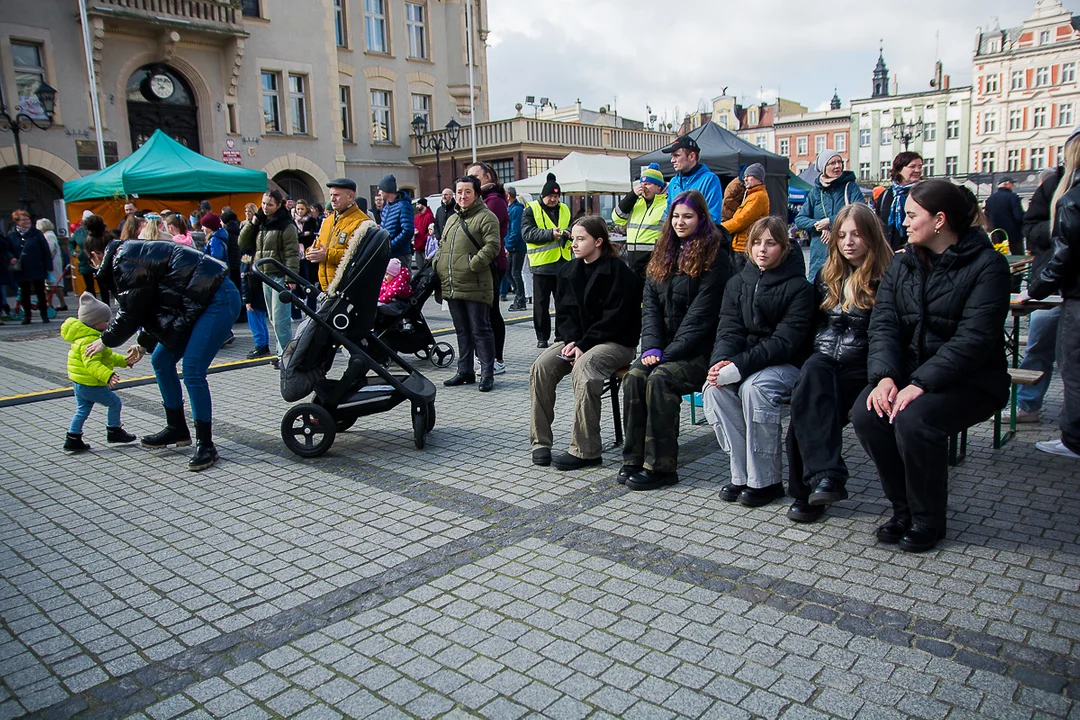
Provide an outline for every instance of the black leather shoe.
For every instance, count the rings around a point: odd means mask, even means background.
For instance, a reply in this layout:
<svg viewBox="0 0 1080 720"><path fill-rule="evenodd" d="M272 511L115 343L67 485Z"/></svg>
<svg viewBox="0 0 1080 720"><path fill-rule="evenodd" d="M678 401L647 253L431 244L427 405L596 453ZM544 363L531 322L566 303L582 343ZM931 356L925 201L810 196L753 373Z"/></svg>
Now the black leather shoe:
<svg viewBox="0 0 1080 720"><path fill-rule="evenodd" d="M551 463L551 452L549 448L539 448L532 451L532 461L534 465L541 466L549 466Z"/></svg>
<svg viewBox="0 0 1080 720"><path fill-rule="evenodd" d="M760 507L768 504L778 498L783 497L784 491L782 483L776 483L763 488L752 488L748 486L742 489L738 497L739 503L745 506L752 507Z"/></svg>
<svg viewBox="0 0 1080 720"><path fill-rule="evenodd" d="M726 502L734 502L738 499L741 492L745 487L744 485L736 485L729 482L720 487L719 497Z"/></svg>
<svg viewBox="0 0 1080 720"><path fill-rule="evenodd" d="M537 344L537 348L543 349L548 348L549 344L547 340L538 340Z"/></svg>
<svg viewBox="0 0 1080 720"><path fill-rule="evenodd" d="M788 510L786 515L789 520L800 523L812 523L819 519L824 513L824 507L820 506L811 506L807 501L801 500L794 500Z"/></svg>
<svg viewBox="0 0 1080 720"><path fill-rule="evenodd" d="M476 382L476 376L473 374L463 374L459 372L452 377L444 381L444 385L450 387L458 386L468 384L472 384Z"/></svg>
<svg viewBox="0 0 1080 720"><path fill-rule="evenodd" d="M848 494L842 482L837 479L828 477L824 477L818 482L816 487L809 496L807 502L813 506L819 506L831 504L848 498Z"/></svg>
<svg viewBox="0 0 1080 720"><path fill-rule="evenodd" d="M916 553L928 551L934 548L940 540L944 539L946 532L945 527L929 527L913 524L899 541L899 546L903 551Z"/></svg>
<svg viewBox="0 0 1080 720"><path fill-rule="evenodd" d="M881 542L889 544L895 544L899 542L911 526L911 520L894 516L887 522L879 527L876 531L876 537Z"/></svg>
<svg viewBox="0 0 1080 720"><path fill-rule="evenodd" d="M641 472L644 468L640 465L634 465L624 464L620 469L616 477L616 479L619 484L625 484L631 475Z"/></svg>
<svg viewBox="0 0 1080 720"><path fill-rule="evenodd" d="M677 473L673 472L667 473L644 469L629 476L625 484L628 489L634 491L647 491L678 483L679 479Z"/></svg>
<svg viewBox="0 0 1080 720"><path fill-rule="evenodd" d="M478 388L479 392L490 392L493 388L494 384L494 380L492 376L485 377L481 377Z"/></svg>
<svg viewBox="0 0 1080 720"><path fill-rule="evenodd" d="M604 460L600 457L590 459L580 458L569 453L562 453L552 458L552 465L557 469L563 471L575 470L587 467L591 467L601 465Z"/></svg>

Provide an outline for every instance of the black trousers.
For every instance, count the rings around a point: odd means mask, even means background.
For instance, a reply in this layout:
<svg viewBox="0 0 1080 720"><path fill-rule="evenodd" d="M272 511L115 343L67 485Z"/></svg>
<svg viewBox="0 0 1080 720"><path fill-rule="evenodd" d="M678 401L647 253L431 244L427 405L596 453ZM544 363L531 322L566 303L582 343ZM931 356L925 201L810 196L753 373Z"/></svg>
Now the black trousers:
<svg viewBox="0 0 1080 720"><path fill-rule="evenodd" d="M533 278L533 320L535 333L538 341L549 341L551 336L551 322L550 311L551 299L556 288L557 275L553 274L537 274L534 269Z"/></svg>
<svg viewBox="0 0 1080 720"><path fill-rule="evenodd" d="M523 269L526 257L526 251L516 251L508 253L510 264L510 275L512 283L512 288L515 296L514 303L519 306L524 306L526 296L523 275Z"/></svg>
<svg viewBox="0 0 1080 720"><path fill-rule="evenodd" d="M830 357L815 352L802 366L792 394L791 405L791 419L786 440L789 471L788 495L796 500L806 500L817 482L826 476L844 486L850 474L842 457L842 428L848 423L848 414L859 395L867 384L866 363L846 368Z"/></svg>
<svg viewBox="0 0 1080 720"><path fill-rule="evenodd" d="M100 289L100 298L104 303L109 304L110 302L110 298L109 291L103 286L97 286L96 279L94 272L89 272L85 273L81 273L87 292L95 295L95 289Z"/></svg>
<svg viewBox="0 0 1080 720"><path fill-rule="evenodd" d="M947 507L948 441L950 436L990 417L1001 406L985 393L966 387L957 387L938 392L928 392L912 402L890 423L888 417L879 418L875 411L867 410L866 403L873 386L867 386L859 396L849 414L858 439L875 465L886 497L892 502L894 518L909 519L927 528L945 528Z"/></svg>
<svg viewBox="0 0 1080 720"><path fill-rule="evenodd" d="M492 377L494 357L489 308L480 302L448 299L447 303L453 320L458 344L457 372L462 375L474 375L474 352L481 362L481 377Z"/></svg>
<svg viewBox="0 0 1080 720"><path fill-rule="evenodd" d="M1064 388L1062 409L1059 421L1063 444L1073 452L1080 453L1080 299L1066 299L1063 304L1059 322L1058 365Z"/></svg>
<svg viewBox="0 0 1080 720"><path fill-rule="evenodd" d="M30 319L32 315L31 293L36 294L38 301L38 307L42 320L47 319L47 305L45 297L45 279L27 280L19 282L20 296L20 301L26 318Z"/></svg>
<svg viewBox="0 0 1080 720"><path fill-rule="evenodd" d="M501 314L500 301L500 297L498 292L504 273L493 271L493 286L494 292L493 301L490 307L490 325L494 341L494 354L495 360L502 362L505 343L506 332L504 319Z"/></svg>

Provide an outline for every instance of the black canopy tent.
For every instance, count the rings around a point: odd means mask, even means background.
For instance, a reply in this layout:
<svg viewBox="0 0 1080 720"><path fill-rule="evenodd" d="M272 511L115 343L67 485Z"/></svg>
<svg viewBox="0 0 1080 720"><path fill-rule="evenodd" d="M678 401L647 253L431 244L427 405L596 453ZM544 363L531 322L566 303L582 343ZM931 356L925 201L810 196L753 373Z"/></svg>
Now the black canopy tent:
<svg viewBox="0 0 1080 720"><path fill-rule="evenodd" d="M739 165L762 164L766 171L766 190L769 196L771 214L787 219L788 209L788 185L789 163L787 158L762 149L745 141L714 123L710 122L689 132L689 136L697 141L701 148L700 161L719 177L723 186L739 174ZM631 177L639 177L641 169L651 163L658 163L666 179L673 177L675 172L670 160L670 155L658 150L631 160Z"/></svg>

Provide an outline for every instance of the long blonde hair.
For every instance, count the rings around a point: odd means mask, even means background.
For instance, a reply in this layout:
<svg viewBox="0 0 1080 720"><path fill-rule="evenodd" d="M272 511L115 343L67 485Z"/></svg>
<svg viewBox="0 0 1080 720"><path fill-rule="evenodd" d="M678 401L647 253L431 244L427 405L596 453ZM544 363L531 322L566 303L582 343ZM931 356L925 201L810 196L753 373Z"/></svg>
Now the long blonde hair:
<svg viewBox="0 0 1080 720"><path fill-rule="evenodd" d="M832 225L832 238L829 244L829 254L822 271L822 278L827 290L826 297L821 306L823 310L829 310L839 305L843 311L850 311L853 307L862 310L873 309L878 285L893 257L893 252L884 237L880 221L871 208L863 203L855 203L846 206L840 211ZM857 231L867 249L867 256L859 267L854 269L840 251L838 236L841 228L848 219L853 219Z"/></svg>
<svg viewBox="0 0 1080 720"><path fill-rule="evenodd" d="M146 217L147 223L139 234L138 239L148 241L155 241L160 239L160 230L157 218Z"/></svg>
<svg viewBox="0 0 1080 720"><path fill-rule="evenodd" d="M1061 197L1070 190L1074 183L1075 176L1080 167L1080 136L1074 136L1072 140L1066 143L1064 150L1064 173L1054 193L1050 206L1051 233L1056 228L1056 207Z"/></svg>

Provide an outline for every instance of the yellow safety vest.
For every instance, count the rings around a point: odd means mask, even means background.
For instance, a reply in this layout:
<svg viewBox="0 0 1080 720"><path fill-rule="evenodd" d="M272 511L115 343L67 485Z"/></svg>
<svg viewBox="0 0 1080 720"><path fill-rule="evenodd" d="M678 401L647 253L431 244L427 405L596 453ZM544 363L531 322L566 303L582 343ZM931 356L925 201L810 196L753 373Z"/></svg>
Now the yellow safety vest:
<svg viewBox="0 0 1080 720"><path fill-rule="evenodd" d="M562 259L567 260L572 259L572 252L569 243L553 240L542 245L527 244L527 252L530 266L535 267L555 263ZM548 231L560 228L569 228L571 214L567 205L560 203L559 208L559 221L557 225L553 223L548 215L543 209L540 201L533 201L528 204L537 227Z"/></svg>
<svg viewBox="0 0 1080 720"><path fill-rule="evenodd" d="M667 194L660 193L653 197L653 202L647 206L644 198L638 198L631 212L629 219L621 215L617 205L612 214L612 223L627 228L627 250L651 252L661 233L663 217L667 207Z"/></svg>

